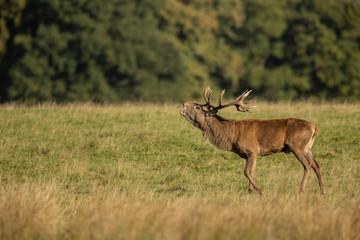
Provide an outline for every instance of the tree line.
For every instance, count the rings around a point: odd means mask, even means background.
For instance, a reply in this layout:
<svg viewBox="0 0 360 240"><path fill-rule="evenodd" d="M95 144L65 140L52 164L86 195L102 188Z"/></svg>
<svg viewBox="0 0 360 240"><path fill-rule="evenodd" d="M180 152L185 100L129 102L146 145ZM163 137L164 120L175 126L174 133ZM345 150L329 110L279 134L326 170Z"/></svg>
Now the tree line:
<svg viewBox="0 0 360 240"><path fill-rule="evenodd" d="M269 100L281 100L307 98L319 99L360 100L360 5L358 1L340 0L139 0L0 0L0 101L21 101L32 102L53 101L57 102L80 101L113 102L124 100L134 100L158 102L180 100L184 98L200 98L203 89L209 85L216 89L226 88L229 96L238 94L246 89L253 89L257 95Z"/></svg>

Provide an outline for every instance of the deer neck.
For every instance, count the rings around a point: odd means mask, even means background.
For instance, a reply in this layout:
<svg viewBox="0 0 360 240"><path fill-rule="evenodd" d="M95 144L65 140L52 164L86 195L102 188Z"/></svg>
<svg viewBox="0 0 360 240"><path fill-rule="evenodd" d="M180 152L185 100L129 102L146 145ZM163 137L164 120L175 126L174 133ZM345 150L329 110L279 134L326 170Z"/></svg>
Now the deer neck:
<svg viewBox="0 0 360 240"><path fill-rule="evenodd" d="M231 151L232 150L235 137L235 134L233 130L233 125L232 121L216 115L212 116L205 119L205 125L202 130L203 130L204 137L212 144L219 148L219 149L227 151Z"/></svg>

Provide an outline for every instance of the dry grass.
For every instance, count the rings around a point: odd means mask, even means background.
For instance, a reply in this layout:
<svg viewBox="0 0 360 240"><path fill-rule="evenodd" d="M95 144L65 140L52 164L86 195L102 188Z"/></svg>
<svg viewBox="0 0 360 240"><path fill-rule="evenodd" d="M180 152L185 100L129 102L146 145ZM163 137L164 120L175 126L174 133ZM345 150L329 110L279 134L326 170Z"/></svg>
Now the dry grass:
<svg viewBox="0 0 360 240"><path fill-rule="evenodd" d="M0 209L2 213L0 219L1 239L149 239L300 239L358 239L360 226L359 208L345 204L338 204L318 196L269 196L261 197L255 196L225 197L215 198L204 196L182 197L175 199L169 199L163 196L129 195L111 191L101 191L90 196L78 198L69 195L52 184L23 184L19 186L2 189L2 196L0 202Z"/></svg>
<svg viewBox="0 0 360 240"><path fill-rule="evenodd" d="M241 172L245 162L233 154L220 151L206 143L199 132L178 116L177 109L181 106L167 105L138 105L128 104L120 106L74 105L66 106L48 105L28 108L12 105L0 106L0 239L360 239L360 189L357 184L360 179L360 153L359 149L360 111L359 105L272 104L260 103L261 108L249 116L257 118L300 117L319 123L321 135L316 142L314 152L322 168L327 195L320 196L315 174L311 173L305 195L297 195L303 169L292 155L278 154L259 159L255 179L265 192L265 196L247 195L247 181ZM227 110L222 114L232 118L240 118L237 113Z"/></svg>

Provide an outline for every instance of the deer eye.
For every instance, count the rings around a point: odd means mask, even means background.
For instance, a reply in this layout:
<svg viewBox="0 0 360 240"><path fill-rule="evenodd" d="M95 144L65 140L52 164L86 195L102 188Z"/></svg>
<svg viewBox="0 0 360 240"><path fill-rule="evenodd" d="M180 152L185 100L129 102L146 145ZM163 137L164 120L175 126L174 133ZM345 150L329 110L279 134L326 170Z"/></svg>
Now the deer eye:
<svg viewBox="0 0 360 240"><path fill-rule="evenodd" d="M197 105L195 108L197 109L195 110L201 110L201 107Z"/></svg>

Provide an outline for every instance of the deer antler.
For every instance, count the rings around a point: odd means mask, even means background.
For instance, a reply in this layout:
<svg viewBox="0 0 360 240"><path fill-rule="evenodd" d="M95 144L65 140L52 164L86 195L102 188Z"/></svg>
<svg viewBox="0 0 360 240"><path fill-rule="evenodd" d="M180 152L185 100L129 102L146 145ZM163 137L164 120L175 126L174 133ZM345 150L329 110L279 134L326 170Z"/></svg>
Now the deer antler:
<svg viewBox="0 0 360 240"><path fill-rule="evenodd" d="M204 91L203 95L204 97L205 103L207 103L203 105L206 106L210 109L217 108L210 103L210 102L212 90L211 91L210 87L207 87Z"/></svg>
<svg viewBox="0 0 360 240"><path fill-rule="evenodd" d="M202 106L207 106L209 110L208 114L213 114L217 113L220 109L234 105L237 109L237 110L242 112L246 112L250 111L250 107L246 106L246 103L244 103L244 99L249 95L252 90L247 90L244 92L237 98L233 101L224 104L222 103L224 92L225 94L225 88L220 94L218 102L218 106L215 106L210 103L211 94L212 90L208 86L204 91L204 93L203 93L206 104Z"/></svg>

